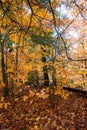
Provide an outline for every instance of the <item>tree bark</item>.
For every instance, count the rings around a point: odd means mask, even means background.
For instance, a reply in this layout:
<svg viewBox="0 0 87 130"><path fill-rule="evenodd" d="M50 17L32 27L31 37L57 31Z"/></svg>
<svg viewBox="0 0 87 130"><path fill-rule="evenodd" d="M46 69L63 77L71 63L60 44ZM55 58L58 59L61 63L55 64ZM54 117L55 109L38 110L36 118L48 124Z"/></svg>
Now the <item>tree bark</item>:
<svg viewBox="0 0 87 130"><path fill-rule="evenodd" d="M47 70L48 71L47 69L47 65L44 65L43 69L44 77L44 86L49 86L49 78ZM42 62L45 63L46 63L46 57L43 56L42 58Z"/></svg>
<svg viewBox="0 0 87 130"><path fill-rule="evenodd" d="M18 69L18 45L16 48L16 72Z"/></svg>
<svg viewBox="0 0 87 130"><path fill-rule="evenodd" d="M5 83L4 92L4 97L6 98L9 94L8 81L8 79L6 69L7 66L5 64L5 59L4 54L5 56L4 51L4 42L2 42L1 45L1 62L2 74L2 78L4 85Z"/></svg>

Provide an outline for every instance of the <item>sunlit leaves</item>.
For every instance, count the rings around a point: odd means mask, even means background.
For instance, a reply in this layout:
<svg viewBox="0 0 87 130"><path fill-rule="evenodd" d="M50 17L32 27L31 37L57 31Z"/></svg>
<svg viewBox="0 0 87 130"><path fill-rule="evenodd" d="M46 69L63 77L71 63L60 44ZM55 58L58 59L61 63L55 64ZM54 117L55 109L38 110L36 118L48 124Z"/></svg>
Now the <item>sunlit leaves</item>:
<svg viewBox="0 0 87 130"><path fill-rule="evenodd" d="M5 2L5 0L0 0L3 2Z"/></svg>
<svg viewBox="0 0 87 130"><path fill-rule="evenodd" d="M45 89L43 89L39 92L41 93L36 93L37 98L47 99L49 97L48 93L46 93Z"/></svg>
<svg viewBox="0 0 87 130"><path fill-rule="evenodd" d="M18 38L17 34L11 34L10 37L12 41L17 42L18 42Z"/></svg>

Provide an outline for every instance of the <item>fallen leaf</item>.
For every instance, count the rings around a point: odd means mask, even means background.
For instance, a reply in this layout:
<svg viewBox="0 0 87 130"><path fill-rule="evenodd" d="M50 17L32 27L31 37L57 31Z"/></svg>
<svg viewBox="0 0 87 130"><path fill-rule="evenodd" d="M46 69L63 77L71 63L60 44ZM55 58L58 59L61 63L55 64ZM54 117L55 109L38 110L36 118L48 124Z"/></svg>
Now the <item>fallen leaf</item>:
<svg viewBox="0 0 87 130"><path fill-rule="evenodd" d="M52 122L52 124L55 128L57 124L56 125L56 120Z"/></svg>
<svg viewBox="0 0 87 130"><path fill-rule="evenodd" d="M22 89L20 89L19 92L22 92Z"/></svg>
<svg viewBox="0 0 87 130"><path fill-rule="evenodd" d="M34 130L37 130L38 128L36 124L34 127Z"/></svg>
<svg viewBox="0 0 87 130"><path fill-rule="evenodd" d="M37 121L41 118L39 117L37 117L36 120Z"/></svg>
<svg viewBox="0 0 87 130"><path fill-rule="evenodd" d="M20 98L15 98L15 101L16 103L19 99Z"/></svg>
<svg viewBox="0 0 87 130"><path fill-rule="evenodd" d="M34 97L35 96L35 92L34 92L30 90L29 93L29 97Z"/></svg>
<svg viewBox="0 0 87 130"><path fill-rule="evenodd" d="M6 102L4 105L4 109L6 110L8 106L8 104Z"/></svg>
<svg viewBox="0 0 87 130"><path fill-rule="evenodd" d="M6 110L9 105L12 105L8 102L6 103L4 103L4 109Z"/></svg>
<svg viewBox="0 0 87 130"><path fill-rule="evenodd" d="M32 104L33 102L33 100L29 100L31 101L28 103Z"/></svg>
<svg viewBox="0 0 87 130"><path fill-rule="evenodd" d="M1 100L3 103L5 98L3 96L2 98L1 96Z"/></svg>
<svg viewBox="0 0 87 130"><path fill-rule="evenodd" d="M0 108L3 108L3 103L0 103Z"/></svg>
<svg viewBox="0 0 87 130"><path fill-rule="evenodd" d="M9 102L6 103L9 105L11 105L11 103Z"/></svg>
<svg viewBox="0 0 87 130"><path fill-rule="evenodd" d="M23 101L26 101L28 98L28 96L23 96Z"/></svg>

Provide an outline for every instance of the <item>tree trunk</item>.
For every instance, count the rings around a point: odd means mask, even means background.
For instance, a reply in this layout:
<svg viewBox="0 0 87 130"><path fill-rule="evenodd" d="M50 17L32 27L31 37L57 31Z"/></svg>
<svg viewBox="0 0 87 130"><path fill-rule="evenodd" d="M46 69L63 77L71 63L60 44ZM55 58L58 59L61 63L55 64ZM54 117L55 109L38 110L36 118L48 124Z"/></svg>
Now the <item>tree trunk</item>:
<svg viewBox="0 0 87 130"><path fill-rule="evenodd" d="M46 60L46 56L44 56L44 55L46 51L46 50L41 47L42 53L42 61L44 64L43 68L44 78L44 86L49 86L49 82L48 69L46 64L45 66Z"/></svg>
<svg viewBox="0 0 87 130"><path fill-rule="evenodd" d="M52 75L52 81L54 86L58 85L57 84L55 74L56 72L54 66L53 68L52 72L53 70Z"/></svg>
<svg viewBox="0 0 87 130"><path fill-rule="evenodd" d="M9 93L8 84L8 79L7 75L5 62L4 53L4 43L5 42L1 43L1 62L2 74L2 78L4 85L5 83L4 92L4 97L6 98L7 97Z"/></svg>
<svg viewBox="0 0 87 130"><path fill-rule="evenodd" d="M47 70L48 71L47 69L47 65L44 65L43 69L44 77L44 86L49 86L49 78ZM42 62L46 63L46 57L42 57Z"/></svg>
<svg viewBox="0 0 87 130"><path fill-rule="evenodd" d="M16 72L18 69L18 45L16 48Z"/></svg>

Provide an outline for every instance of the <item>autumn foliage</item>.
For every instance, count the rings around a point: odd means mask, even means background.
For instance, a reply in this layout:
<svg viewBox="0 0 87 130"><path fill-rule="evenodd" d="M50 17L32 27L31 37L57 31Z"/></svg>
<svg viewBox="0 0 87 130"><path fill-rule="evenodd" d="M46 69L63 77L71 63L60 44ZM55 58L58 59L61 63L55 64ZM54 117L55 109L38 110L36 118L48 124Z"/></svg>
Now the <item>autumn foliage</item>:
<svg viewBox="0 0 87 130"><path fill-rule="evenodd" d="M2 130L5 128L9 130L11 129L18 130L25 130L29 129L34 130L45 130L64 129L72 127L68 118L66 122L62 116L58 116L63 120L60 125L56 127L58 119L56 113L58 109L56 106L59 102L59 108L62 110L64 115L65 115L63 108L64 107L60 105L61 101L63 104L74 101L74 97L70 95L70 93L65 91L62 87L68 87L82 90L87 91L87 33L87 24L86 7L87 3L86 0L82 1L76 0L61 1L57 0L0 0L0 109L2 117L0 126ZM75 119L75 115L69 107L69 112L67 118L72 117L71 121L74 126L70 129L73 130L76 128L76 124L74 124L73 119ZM14 122L11 127L10 122L11 124L11 119L8 120L3 114L4 113L11 118L12 113L14 118L13 121L16 120L17 126L21 123L20 127L14 128ZM38 111L34 117L35 108L38 109L38 105L41 110L40 117ZM4 118L6 118L6 126L2 126ZM87 126L83 123L82 129L86 130ZM82 96L80 99L81 103L86 100ZM46 111L47 115L43 112L47 103ZM11 115L7 115L7 111L11 110ZM54 111L55 115L55 119L51 119ZM83 112L82 117L85 123L85 117ZM20 122L17 116L17 112L19 113ZM29 127L29 122L31 125L34 121L34 125ZM23 104L26 111L22 110ZM39 121L43 123L38 126ZM81 108L81 109L85 106L85 102ZM13 114L12 108L16 112ZM27 104L29 104L29 112L28 109ZM21 107L19 111L18 110L20 105ZM55 107L55 110L50 110ZM17 109L16 107L14 104L17 104ZM42 125L46 123L45 127ZM71 100L68 99L69 95ZM74 102L73 105L77 105ZM76 107L75 111L78 109ZM78 118L77 123L79 123ZM50 128L50 123L52 124ZM41 118L44 117L44 120ZM76 116L78 117L78 113ZM32 118L31 120L28 118ZM79 102L78 100L75 101ZM30 115L27 114L30 113ZM77 127L80 128L80 126Z"/></svg>

